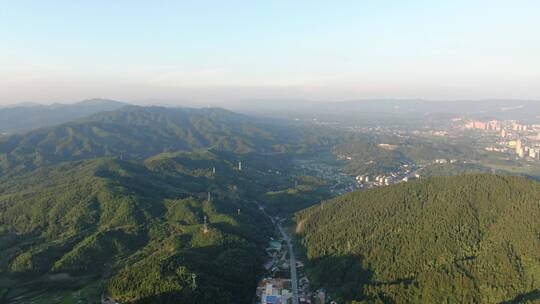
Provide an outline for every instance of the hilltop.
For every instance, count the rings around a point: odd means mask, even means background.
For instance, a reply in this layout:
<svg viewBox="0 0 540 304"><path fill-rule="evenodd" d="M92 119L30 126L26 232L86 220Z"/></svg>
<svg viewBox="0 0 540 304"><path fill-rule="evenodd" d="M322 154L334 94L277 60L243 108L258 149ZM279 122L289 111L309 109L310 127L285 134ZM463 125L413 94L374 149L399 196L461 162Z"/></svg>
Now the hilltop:
<svg viewBox="0 0 540 304"><path fill-rule="evenodd" d="M540 184L522 177L477 174L451 177L436 177L382 188L350 193L321 203L297 214L297 232L301 237L309 262L309 272L316 283L326 287L341 300L352 301L399 303L458 303L489 303L540 298L540 207Z"/></svg>
<svg viewBox="0 0 540 304"><path fill-rule="evenodd" d="M126 159L143 159L163 152L182 150L191 151L203 148L211 148L238 153L263 152L281 152L292 137L290 130L276 125L262 124L247 116L217 108L206 108L200 109L127 106L115 111L104 112L64 124L0 138L0 172L28 171L43 166L66 161L79 160L97 157L122 157Z"/></svg>

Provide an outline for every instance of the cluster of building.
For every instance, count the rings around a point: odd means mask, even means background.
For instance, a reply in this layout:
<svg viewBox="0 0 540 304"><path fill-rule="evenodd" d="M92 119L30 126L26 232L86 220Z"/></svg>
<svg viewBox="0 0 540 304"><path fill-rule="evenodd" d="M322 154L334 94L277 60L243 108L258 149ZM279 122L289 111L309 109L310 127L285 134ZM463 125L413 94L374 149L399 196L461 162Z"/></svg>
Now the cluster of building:
<svg viewBox="0 0 540 304"><path fill-rule="evenodd" d="M386 174L373 176L367 175L359 175L355 177L356 183L362 188L370 188L375 187L386 186L397 183L411 181L409 180L420 178L419 174L413 171L412 165L407 164L403 164L398 171Z"/></svg>
<svg viewBox="0 0 540 304"><path fill-rule="evenodd" d="M352 160L353 158L352 156L341 154L337 154L336 157L337 159L342 160Z"/></svg>
<svg viewBox="0 0 540 304"><path fill-rule="evenodd" d="M353 177L347 174L343 173L335 166L330 165L310 160L297 160L296 163L298 167L308 171L312 174L323 179L334 181L333 185L329 186L329 190L334 194L339 195L360 189L359 184L356 183Z"/></svg>
<svg viewBox="0 0 540 304"><path fill-rule="evenodd" d="M466 129L472 129L488 131L495 131L499 132L500 141L491 146L483 148L487 151L494 152L509 153L514 155L518 158L530 160L540 160L540 124L526 124L520 123L514 120L504 121L491 120L487 121L472 120L467 122L462 126Z"/></svg>
<svg viewBox="0 0 540 304"><path fill-rule="evenodd" d="M540 159L540 125L533 124L533 125L520 124L512 120L507 126L501 130L500 135L501 140L499 148L495 147L491 149L492 151L503 152L513 151L518 158L525 158L531 160L536 160Z"/></svg>
<svg viewBox="0 0 540 304"><path fill-rule="evenodd" d="M505 121L491 120L487 121L475 120L470 120L465 122L462 126L465 129L472 129L490 131L500 131L505 133L509 131L527 132L536 129L540 129L540 125L535 125L523 124L518 122L514 120Z"/></svg>
<svg viewBox="0 0 540 304"><path fill-rule="evenodd" d="M287 258L287 248L283 244L283 240L279 239L271 239L266 250L268 258L264 266L267 272L267 276L260 281L257 288L256 295L259 304L282 304L291 303L290 299L292 298L291 281L289 271L289 262Z"/></svg>
<svg viewBox="0 0 540 304"><path fill-rule="evenodd" d="M453 164L457 162L457 160L455 159L447 159L441 158L443 159L437 159L433 160L433 163L436 164L449 164L447 163Z"/></svg>
<svg viewBox="0 0 540 304"><path fill-rule="evenodd" d="M327 304L325 303L338 304L334 301L328 301L327 303L327 298L326 291L322 288L313 292L311 290L310 286L310 282L308 278L304 273L303 266L300 262L299 268L299 272L301 276L299 280L299 304Z"/></svg>
<svg viewBox="0 0 540 304"><path fill-rule="evenodd" d="M290 299L292 298L291 285L291 279L275 278L265 278L260 281L258 285L256 294L261 304L282 304L291 303Z"/></svg>
<svg viewBox="0 0 540 304"><path fill-rule="evenodd" d="M527 145L524 144L521 139L518 139L515 143L515 151L516 155L520 158L526 158L526 157L532 160L540 159L540 147Z"/></svg>
<svg viewBox="0 0 540 304"><path fill-rule="evenodd" d="M290 273L290 262L288 254L288 249L283 239L271 239L266 250L268 258L264 266L266 270L266 276L259 281L256 292L256 304L293 304L293 298L292 283ZM300 261L296 260L296 268L298 275L298 304L316 304L337 303L333 301L328 301L326 293L324 289L320 289L312 293L310 287L310 282L304 271L304 264Z"/></svg>
<svg viewBox="0 0 540 304"><path fill-rule="evenodd" d="M462 126L466 129L469 129L486 130L498 131L502 129L502 125L499 121L495 120L485 121L474 120L467 122Z"/></svg>

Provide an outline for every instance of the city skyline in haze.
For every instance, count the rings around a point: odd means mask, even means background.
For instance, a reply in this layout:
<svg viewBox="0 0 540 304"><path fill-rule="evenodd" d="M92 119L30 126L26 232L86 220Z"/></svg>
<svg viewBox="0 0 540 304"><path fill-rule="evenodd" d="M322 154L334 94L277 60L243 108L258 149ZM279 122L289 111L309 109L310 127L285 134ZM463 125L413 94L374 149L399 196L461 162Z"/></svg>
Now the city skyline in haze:
<svg viewBox="0 0 540 304"><path fill-rule="evenodd" d="M393 1L364 2L358 1L227 1L192 1L149 3L138 1L0 1L0 105L21 102L72 102L95 97L140 102L151 100L215 103L254 99L339 100L381 98L463 99L509 98L520 99L540 99L540 41L536 34L540 21L536 15L540 8L540 3L533 1L455 1L451 2Z"/></svg>

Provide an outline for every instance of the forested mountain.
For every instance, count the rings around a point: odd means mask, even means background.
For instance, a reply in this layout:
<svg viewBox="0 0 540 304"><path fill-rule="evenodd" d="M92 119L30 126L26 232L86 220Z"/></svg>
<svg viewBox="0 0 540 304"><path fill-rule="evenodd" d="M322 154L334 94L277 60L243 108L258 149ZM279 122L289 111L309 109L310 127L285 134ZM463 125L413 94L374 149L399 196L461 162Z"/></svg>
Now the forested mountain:
<svg viewBox="0 0 540 304"><path fill-rule="evenodd" d="M164 153L153 157L143 162L103 158L65 163L0 180L0 292L9 299L61 298L72 289L88 294L98 300L102 289L122 302L154 303L250 303L261 264L262 245L272 226L252 201L265 187L264 166L252 160L249 167L241 171L235 169L237 159L235 155L209 151ZM207 233L204 224L205 216L208 224Z"/></svg>
<svg viewBox="0 0 540 304"><path fill-rule="evenodd" d="M390 150L381 148L375 143L369 140L361 139L353 139L345 142L335 147L333 153L339 157L349 157L350 159L344 167L344 171L350 174L358 175L361 174L379 174L394 170L409 160L402 152L395 150Z"/></svg>
<svg viewBox="0 0 540 304"><path fill-rule="evenodd" d="M39 128L60 124L103 111L110 111L118 109L126 105L125 103L110 100L98 99L91 99L72 104L54 104L50 105L28 104L23 104L0 108L0 134L27 131Z"/></svg>
<svg viewBox="0 0 540 304"><path fill-rule="evenodd" d="M339 300L396 303L496 303L540 299L540 184L522 177L479 175L439 177L347 194L297 213L297 228L309 259L309 272L315 283L327 287Z"/></svg>
<svg viewBox="0 0 540 304"><path fill-rule="evenodd" d="M70 160L78 160L96 157L110 156L121 157L125 159L143 159L166 151L189 150L204 148L211 148L238 153L283 151L287 142L297 143L289 129L257 123L252 118L225 110L212 108L201 109L128 106L115 111L101 113L72 122L53 127L36 130L23 134L0 138L0 172L27 170L42 166Z"/></svg>

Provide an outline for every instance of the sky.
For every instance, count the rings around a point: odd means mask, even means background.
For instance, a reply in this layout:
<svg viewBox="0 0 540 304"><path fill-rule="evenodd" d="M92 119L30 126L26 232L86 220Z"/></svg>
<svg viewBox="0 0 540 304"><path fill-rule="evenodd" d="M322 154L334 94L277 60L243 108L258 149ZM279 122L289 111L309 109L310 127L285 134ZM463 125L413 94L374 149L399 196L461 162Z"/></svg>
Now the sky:
<svg viewBox="0 0 540 304"><path fill-rule="evenodd" d="M470 99L500 98L540 99L540 1L474 1L417 1L360 1L277 1L203 1L98 1L0 0L0 104L23 102L72 102L96 97L139 102L152 101L217 103L234 100L281 99L322 101L379 98Z"/></svg>

